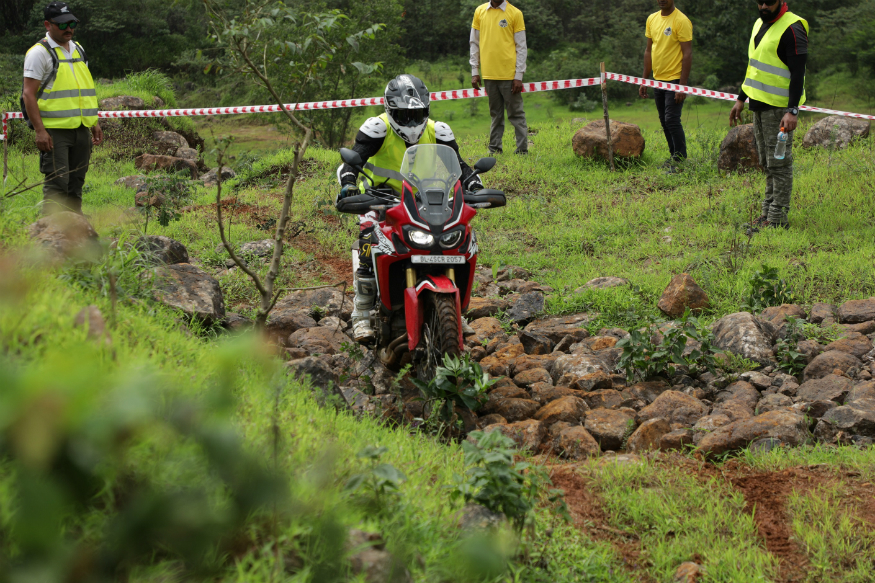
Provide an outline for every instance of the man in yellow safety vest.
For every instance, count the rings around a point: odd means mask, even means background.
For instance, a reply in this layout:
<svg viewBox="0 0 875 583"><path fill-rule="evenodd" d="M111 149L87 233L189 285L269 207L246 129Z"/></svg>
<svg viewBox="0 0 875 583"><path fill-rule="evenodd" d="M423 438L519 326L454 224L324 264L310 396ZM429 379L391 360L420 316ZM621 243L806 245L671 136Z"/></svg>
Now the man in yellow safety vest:
<svg viewBox="0 0 875 583"><path fill-rule="evenodd" d="M455 150L462 170L462 184L469 192L483 188L478 177L459 154L459 148L449 124L429 120L430 93L422 81L413 75L402 74L389 82L384 93L385 114L367 119L357 133L353 150L359 154L364 164L363 174L366 182L375 187L389 188L400 196L403 178L400 171L405 152L411 146L419 144L444 144ZM370 313L375 304L377 287L369 251L373 232L379 220L375 211L360 216L359 266L352 276L355 291L354 310L352 314L353 338L358 342L367 342L373 339L374 331L370 323ZM337 200L357 194L358 170L344 163L336 171L341 187Z"/></svg>
<svg viewBox="0 0 875 583"><path fill-rule="evenodd" d="M102 143L103 133L98 121L98 107L95 87L82 47L71 39L79 22L64 2L51 2L44 10L46 37L33 46L25 56L22 98L28 120L37 134L35 140L40 153L40 171L45 175L43 213L48 214L63 211L82 212L82 189L89 164L92 146Z"/></svg>
<svg viewBox="0 0 875 583"><path fill-rule="evenodd" d="M754 121L754 130L759 160L766 173L766 191L762 206L762 214L751 227L752 232L771 227L789 228L788 215L792 190L793 161L792 150L793 135L797 125L798 107L805 102L804 82L808 48L808 22L789 11L786 3L781 0L758 0L760 18L754 25L748 49L749 61L745 79L736 102L730 113L730 126L737 125L745 100L749 99ZM785 152L775 155L780 132L786 134Z"/></svg>

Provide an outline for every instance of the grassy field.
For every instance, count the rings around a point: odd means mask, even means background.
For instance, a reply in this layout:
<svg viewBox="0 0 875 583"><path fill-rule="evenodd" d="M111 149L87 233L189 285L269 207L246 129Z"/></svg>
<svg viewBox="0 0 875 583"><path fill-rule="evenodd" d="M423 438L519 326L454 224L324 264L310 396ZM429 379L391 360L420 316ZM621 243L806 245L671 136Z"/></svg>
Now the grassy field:
<svg viewBox="0 0 875 583"><path fill-rule="evenodd" d="M84 513L70 512L62 527L68 535L55 558L100 545L128 494L143 482L160 492L208 492L188 526L225 524L219 511L234 507L235 481L212 483L212 475L223 476L195 431L183 435L173 421L180 402L203 412L204 425L238 437L242 452L287 480L285 508L262 508L245 516L230 547L220 545L209 561L213 581L348 581L347 571L335 572L347 528L378 532L417 581L670 581L681 562L693 561L704 567L703 581L739 582L762 581L870 581L875 557L872 529L875 450L804 448L742 455L713 465L679 454L634 458L608 457L574 465L533 457L565 492L571 523L542 508L518 545L483 546L457 529L459 503L449 497L455 475L466 471L461 449L424 433L394 429L317 403L308 388L282 374L281 360L249 342L217 335L215 330L181 326L178 315L151 302L138 284L136 264L125 268L117 255L84 271L43 269L27 258L12 259L39 211L40 193L33 190L1 203L0 246L5 253L0 278L0 333L4 390L0 404L0 424L7 439L24 427L49 428L46 448L60 441L103 444L108 455L101 486ZM845 151L797 150L790 230L745 236L741 225L756 216L765 178L758 174L722 174L716 170L716 151L725 132L691 120L696 113L718 125L724 109L712 104L686 108L690 158L682 174L667 176L659 168L668 152L649 105L611 106L620 121L641 121L648 146L643 158L611 173L604 163L577 159L569 146L579 114L549 118L545 102L541 117L530 117L533 145L527 158L505 153L483 181L508 193L508 207L482 211L476 220L483 263L520 265L557 291L548 303L548 312L599 311L602 324L628 327L660 318L655 302L673 274L688 271L711 297L705 321L739 310L753 273L764 263L777 268L800 303L835 302L875 295L875 215L871 203L875 181L875 141L871 137ZM298 184L292 214L293 229L280 283L288 287L334 282L349 277L348 247L357 232L352 219L334 212L336 153L313 148ZM225 186L231 239L240 242L270 237L264 228L281 203L282 172L291 157L282 140L252 140L245 124L236 151L238 178ZM255 293L241 275L224 270L214 218L215 190L198 187L181 219L163 227L152 221L148 231L183 241L197 264L217 275L230 309L249 314ZM101 236L136 237L146 223L133 207L133 192L112 183L135 172L131 161L115 161L107 149L98 149L87 179L84 210ZM381 510L343 488L354 474L373 472L374 462L356 455L370 445L387 448L378 461L395 467L407 477ZM0 530L17 533L27 467L10 460L17 450L4 449L0 469ZM127 574L132 581L182 581L194 577L175 545L165 545ZM93 303L108 317L111 343L94 343L73 320L78 311ZM464 157L472 162L485 153L483 128L454 122ZM574 293L591 277L626 276L634 287ZM13 178L39 179L36 158L11 150ZM760 514L769 510L788 534L791 544L769 537ZM13 562L35 557L17 537L2 558ZM119 273L124 296L113 302L107 273ZM498 571L489 575L469 569L471 563L497 561ZM93 421L109 418L131 433L116 435ZM221 121L215 135L239 133L235 123ZM780 492L780 500L755 495L766 491Z"/></svg>

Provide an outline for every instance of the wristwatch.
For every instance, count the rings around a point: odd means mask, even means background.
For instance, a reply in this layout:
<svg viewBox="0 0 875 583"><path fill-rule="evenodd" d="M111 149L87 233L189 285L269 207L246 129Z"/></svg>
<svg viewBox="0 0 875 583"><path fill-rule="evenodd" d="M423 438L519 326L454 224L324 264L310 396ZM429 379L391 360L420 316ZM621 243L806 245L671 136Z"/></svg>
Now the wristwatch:
<svg viewBox="0 0 875 583"><path fill-rule="evenodd" d="M797 117L799 112L798 107L790 107L786 109L786 113L789 113Z"/></svg>

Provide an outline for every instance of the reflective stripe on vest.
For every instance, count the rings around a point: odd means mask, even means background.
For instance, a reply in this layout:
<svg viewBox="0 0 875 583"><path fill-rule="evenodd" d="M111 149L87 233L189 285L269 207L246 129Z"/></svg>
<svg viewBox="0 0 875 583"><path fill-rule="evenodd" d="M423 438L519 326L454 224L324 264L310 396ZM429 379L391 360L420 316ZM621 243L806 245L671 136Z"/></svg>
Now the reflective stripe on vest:
<svg viewBox="0 0 875 583"><path fill-rule="evenodd" d="M91 127L97 123L98 106L95 85L88 67L74 42L72 58L66 58L59 46L53 49L58 59L58 70L51 89L46 89L38 100L40 115L46 128L61 129L74 129L80 126Z"/></svg>
<svg viewBox="0 0 875 583"><path fill-rule="evenodd" d="M787 107L789 103L790 71L778 56L777 51L780 40L785 31L796 22L801 22L808 33L809 27L807 21L788 11L766 31L758 46L755 45L755 39L762 26L762 20L758 19L753 28L749 44L749 62L743 87L744 91L749 98L777 107ZM805 96L804 87L799 105L805 103Z"/></svg>
<svg viewBox="0 0 875 583"><path fill-rule="evenodd" d="M369 178L374 186L381 186L386 178L385 185L391 187L395 192L400 193L402 188L403 177L400 172L401 163L408 147L407 143L392 130L386 112L378 117L386 124L387 134L380 149L364 166L363 174ZM429 119L427 126L417 144L436 144L434 121Z"/></svg>

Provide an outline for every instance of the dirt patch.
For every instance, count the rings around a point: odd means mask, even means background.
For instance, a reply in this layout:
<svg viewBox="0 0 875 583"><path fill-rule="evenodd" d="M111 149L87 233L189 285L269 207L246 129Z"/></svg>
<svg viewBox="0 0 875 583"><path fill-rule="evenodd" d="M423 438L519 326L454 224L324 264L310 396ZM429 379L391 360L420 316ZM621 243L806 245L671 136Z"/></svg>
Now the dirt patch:
<svg viewBox="0 0 875 583"><path fill-rule="evenodd" d="M610 526L599 499L595 492L589 488L586 479L575 471L573 465L557 466L552 469L550 477L555 487L564 491L566 504L577 527L589 537L610 543L621 555L627 570L634 575L636 581L654 581L642 569L640 556L641 552L640 542L636 534L623 531Z"/></svg>

